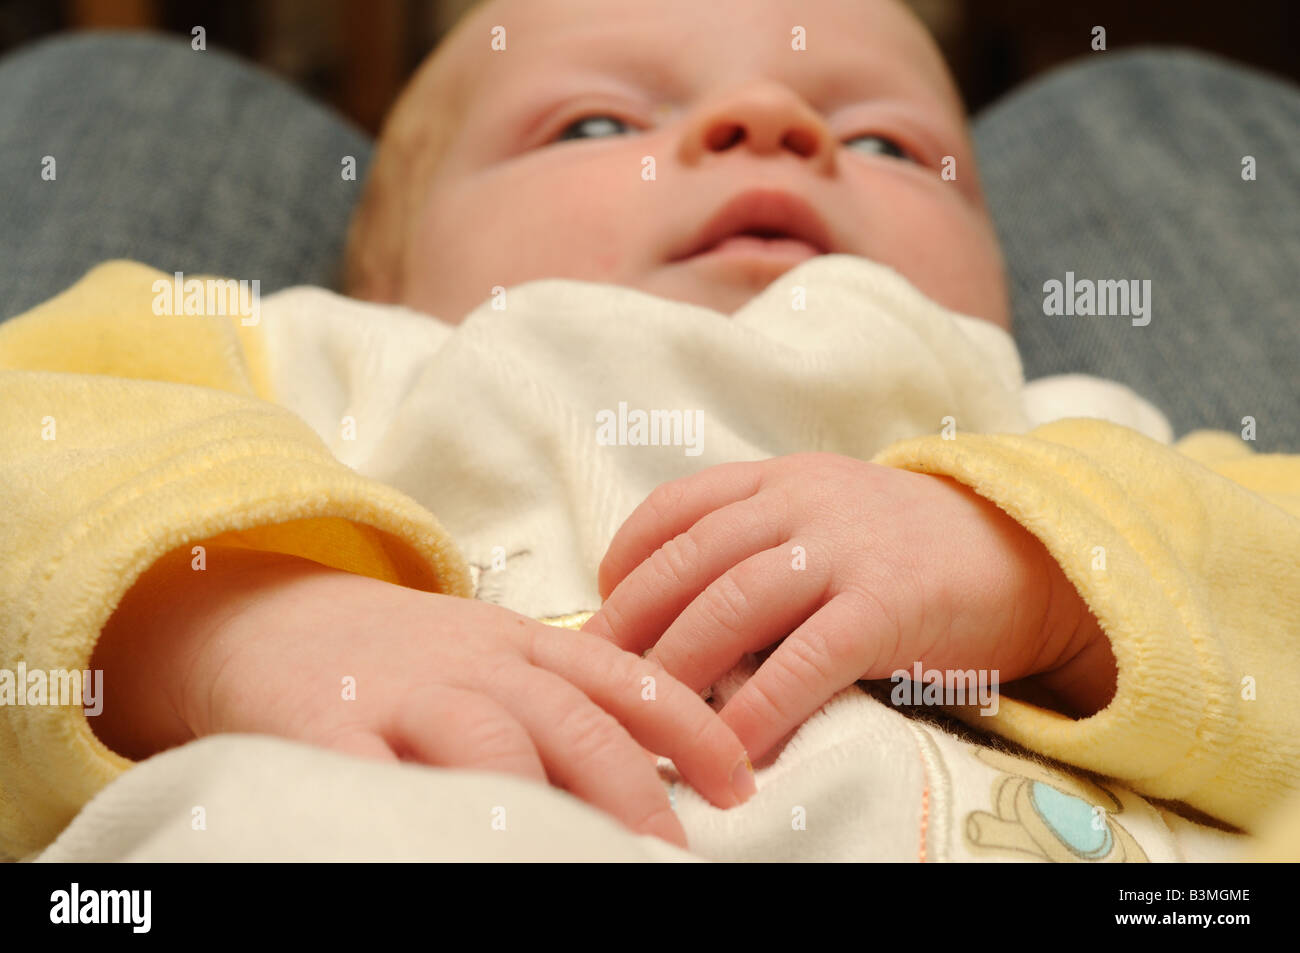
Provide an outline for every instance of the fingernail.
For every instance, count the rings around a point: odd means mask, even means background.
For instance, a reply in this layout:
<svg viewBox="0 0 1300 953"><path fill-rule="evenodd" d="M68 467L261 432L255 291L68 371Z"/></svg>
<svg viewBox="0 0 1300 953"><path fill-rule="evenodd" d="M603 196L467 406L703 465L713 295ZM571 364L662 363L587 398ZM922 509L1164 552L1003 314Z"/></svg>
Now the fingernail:
<svg viewBox="0 0 1300 953"><path fill-rule="evenodd" d="M731 780L733 791L738 799L739 803L743 804L754 795L757 791L753 768L747 756L735 768Z"/></svg>

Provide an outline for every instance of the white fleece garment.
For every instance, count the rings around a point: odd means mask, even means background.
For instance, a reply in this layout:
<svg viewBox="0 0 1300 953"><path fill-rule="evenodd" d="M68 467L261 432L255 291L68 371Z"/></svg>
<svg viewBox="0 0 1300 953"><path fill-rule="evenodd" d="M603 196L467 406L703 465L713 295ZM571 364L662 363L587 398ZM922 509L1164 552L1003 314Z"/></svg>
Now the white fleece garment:
<svg viewBox="0 0 1300 953"><path fill-rule="evenodd" d="M897 439L940 431L948 417L957 430L1019 432L1064 415L1105 417L1168 444L1170 425L1156 409L1124 386L1074 374L1025 384L1012 337L992 324L947 312L890 269L849 255L815 258L781 277L732 317L617 286L548 279L517 286L455 327L401 308L363 304L316 288L290 289L267 298L260 313L276 400L305 419L344 464L407 493L437 516L475 569L477 597L541 619L597 609L596 568L618 526L656 485L719 463L819 450L866 459ZM1130 792L962 739L938 725L907 717L855 687L839 694L797 732L772 763L757 766L759 794L739 809L718 811L680 782L670 788L695 857L722 860L1210 859L1228 855L1239 839L1177 817ZM629 833L566 794L507 777L370 763L276 739L229 736L204 739L149 759L103 790L38 859L689 859L679 851ZM699 446L599 446L597 420L633 410L677 410L700 414ZM207 829L192 829L195 805L205 806ZM495 808L504 808L505 831L493 825Z"/></svg>

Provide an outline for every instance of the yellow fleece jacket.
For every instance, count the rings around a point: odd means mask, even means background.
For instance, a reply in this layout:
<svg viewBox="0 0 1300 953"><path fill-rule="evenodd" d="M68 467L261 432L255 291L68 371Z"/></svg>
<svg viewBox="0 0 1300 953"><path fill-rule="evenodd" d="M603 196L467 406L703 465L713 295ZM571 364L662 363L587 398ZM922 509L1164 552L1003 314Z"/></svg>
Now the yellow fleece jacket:
<svg viewBox="0 0 1300 953"><path fill-rule="evenodd" d="M276 404L259 329L223 316L157 316L152 285L162 274L131 263L110 263L34 311L0 324L0 544L0 670L86 670L99 632L128 588L158 558L179 547L221 536L427 591L472 596L470 567L438 519L408 496L343 464L300 417ZM1117 424L1069 418L1021 434L965 433L957 441L929 435L895 441L873 456L877 463L954 477L995 502L1043 541L1079 590L1111 639L1119 670L1117 693L1105 711L1079 721L1006 697L994 717L971 716L972 723L1064 762L1119 779L1146 796L1179 801L1244 830L1256 832L1300 785L1300 536L1300 456L1257 454L1231 434L1199 431L1169 448ZM94 794L133 764L99 743L79 705L0 705L0 852L16 858L48 844ZM1297 855L1299 845L1274 844L1271 856Z"/></svg>

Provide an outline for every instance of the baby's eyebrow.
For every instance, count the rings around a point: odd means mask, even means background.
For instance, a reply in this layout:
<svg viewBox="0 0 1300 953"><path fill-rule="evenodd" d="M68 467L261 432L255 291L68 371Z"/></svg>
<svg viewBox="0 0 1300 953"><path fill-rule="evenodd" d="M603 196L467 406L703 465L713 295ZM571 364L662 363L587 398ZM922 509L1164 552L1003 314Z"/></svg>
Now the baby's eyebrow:
<svg viewBox="0 0 1300 953"><path fill-rule="evenodd" d="M556 65L556 55L544 47L539 49L536 56L536 69L528 69L526 63L523 72L531 84L544 86L549 78L575 74L592 76L601 75L621 80L633 87L649 90L663 95L680 97L689 93L687 85L677 69L671 63L671 57L651 47L636 43L628 44L607 43L595 50L586 50L581 59L575 59L571 52L559 54L560 64Z"/></svg>
<svg viewBox="0 0 1300 953"><path fill-rule="evenodd" d="M644 36L622 43L600 32L600 41L578 50L576 59L571 32L563 49L557 49L558 44L543 44L526 53L534 62L531 69L526 59L520 72L531 86L546 88L548 79L577 75L602 76L622 81L632 88L681 102L697 92L676 65L684 55L681 49L663 49ZM898 81L900 75L915 75L901 69L904 64L883 62L879 57L867 55L855 48L853 54L836 53L799 54L797 62L786 59L793 55L781 44L774 44L770 53L772 64L779 67L764 73L803 92L807 100L828 110L913 88ZM730 58L725 46L714 54L725 60ZM941 99L938 90L930 90L936 100Z"/></svg>
<svg viewBox="0 0 1300 953"><path fill-rule="evenodd" d="M798 87L808 90L805 99L829 112L846 106L888 98L910 98L930 100L937 107L945 107L946 95L919 72L905 69L907 64L889 62L877 57L859 54L849 56L823 54L817 58L805 61L807 65Z"/></svg>
<svg viewBox="0 0 1300 953"><path fill-rule="evenodd" d="M625 59L602 63L567 64L567 69L554 70L539 78L537 74L527 70L526 93L510 103L520 105L539 123L544 118L536 115L538 110L565 97L581 95L599 90L604 82L612 79L616 85L604 87L617 94L648 94L658 106L663 99L680 102L691 99L695 94L672 68L659 60L654 70L645 69L632 60ZM890 82L883 72L865 77L859 65L856 76L848 75L849 71L822 71L812 79L788 84L813 107L826 114L845 107L906 94L906 99L916 95L915 89ZM923 94L939 109L946 111L944 98L936 91L926 89ZM491 92L490 97L501 102L500 92Z"/></svg>

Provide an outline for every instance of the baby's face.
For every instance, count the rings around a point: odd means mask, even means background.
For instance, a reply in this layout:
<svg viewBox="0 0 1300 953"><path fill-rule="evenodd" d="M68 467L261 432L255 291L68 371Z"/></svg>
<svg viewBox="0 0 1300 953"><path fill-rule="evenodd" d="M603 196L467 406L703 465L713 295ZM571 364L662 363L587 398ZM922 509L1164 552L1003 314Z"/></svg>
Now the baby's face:
<svg viewBox="0 0 1300 953"><path fill-rule="evenodd" d="M848 253L889 265L943 306L1008 326L1002 259L984 206L962 107L937 50L921 25L894 0L491 0L440 51L468 89L464 121L434 173L404 251L397 298L410 307L456 322L500 287L546 277L614 283L731 314L784 272L817 254ZM491 29L505 27L506 50L491 49ZM947 156L956 179L942 178ZM791 48L804 35L807 49Z"/></svg>

